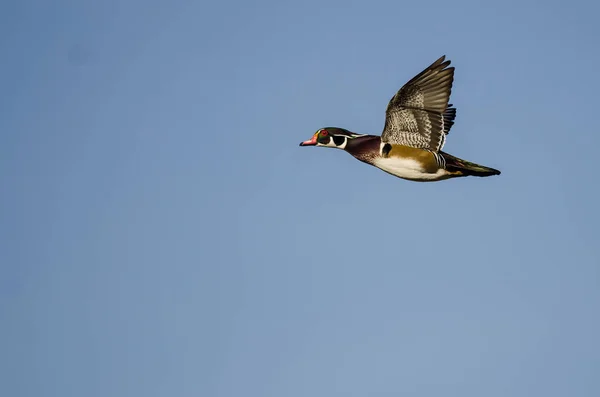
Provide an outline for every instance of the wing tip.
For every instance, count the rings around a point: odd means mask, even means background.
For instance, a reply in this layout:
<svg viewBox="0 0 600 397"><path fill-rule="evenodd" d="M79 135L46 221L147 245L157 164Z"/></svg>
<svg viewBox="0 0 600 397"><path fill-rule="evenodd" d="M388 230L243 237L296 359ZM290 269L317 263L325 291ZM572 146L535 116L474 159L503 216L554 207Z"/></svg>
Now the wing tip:
<svg viewBox="0 0 600 397"><path fill-rule="evenodd" d="M440 57L428 67L423 70L420 75L433 72L437 74L438 73L447 70L453 72L454 72L454 66L450 67L451 63L451 59L446 59L446 55L443 55Z"/></svg>
<svg viewBox="0 0 600 397"><path fill-rule="evenodd" d="M450 60L446 60L446 55L443 55L440 57L434 62L431 65L428 69L430 69L435 68L444 64L446 66L448 66L451 62Z"/></svg>

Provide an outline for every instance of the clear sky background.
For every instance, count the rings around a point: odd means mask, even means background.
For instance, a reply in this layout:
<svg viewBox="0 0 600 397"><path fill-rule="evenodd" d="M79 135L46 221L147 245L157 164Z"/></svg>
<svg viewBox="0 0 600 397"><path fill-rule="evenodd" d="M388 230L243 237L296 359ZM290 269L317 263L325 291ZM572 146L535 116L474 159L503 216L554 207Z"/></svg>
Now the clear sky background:
<svg viewBox="0 0 600 397"><path fill-rule="evenodd" d="M571 1L295 1L22 1L3 2L0 12L0 395L10 397L82 397L181 396L224 397L417 396L432 397L599 396L600 389L599 123L600 58L597 2ZM459 179L428 184L406 182L359 162L339 150L297 147L322 126L339 126L361 133L381 134L387 102L406 81L445 53L457 68L452 98L459 111L445 148L451 154L502 170L500 177Z"/></svg>

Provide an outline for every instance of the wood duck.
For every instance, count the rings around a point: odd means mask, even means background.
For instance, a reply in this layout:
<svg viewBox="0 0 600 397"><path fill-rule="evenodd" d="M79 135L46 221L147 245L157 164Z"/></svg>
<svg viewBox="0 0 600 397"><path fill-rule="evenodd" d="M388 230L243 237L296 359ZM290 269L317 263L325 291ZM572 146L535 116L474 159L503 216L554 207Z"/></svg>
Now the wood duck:
<svg viewBox="0 0 600 397"><path fill-rule="evenodd" d="M443 180L457 177L472 176L483 177L500 174L499 170L466 161L441 151L456 115L456 109L449 103L454 75L454 67L447 67L452 63L443 56L404 85L393 97L388 104L384 128L381 136L358 134L342 128L332 127L321 128L310 139L300 143L300 146L321 146L342 149L361 161L374 166L388 173L403 179L422 182Z"/></svg>

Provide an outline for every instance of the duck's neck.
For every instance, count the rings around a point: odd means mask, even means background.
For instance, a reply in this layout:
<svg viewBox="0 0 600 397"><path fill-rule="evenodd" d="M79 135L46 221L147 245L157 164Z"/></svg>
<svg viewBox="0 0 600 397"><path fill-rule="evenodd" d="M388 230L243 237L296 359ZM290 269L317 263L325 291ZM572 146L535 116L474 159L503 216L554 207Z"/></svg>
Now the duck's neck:
<svg viewBox="0 0 600 397"><path fill-rule="evenodd" d="M368 162L379 155L381 142L381 137L374 135L367 135L351 139L348 139L344 149L349 153L358 159L362 161Z"/></svg>

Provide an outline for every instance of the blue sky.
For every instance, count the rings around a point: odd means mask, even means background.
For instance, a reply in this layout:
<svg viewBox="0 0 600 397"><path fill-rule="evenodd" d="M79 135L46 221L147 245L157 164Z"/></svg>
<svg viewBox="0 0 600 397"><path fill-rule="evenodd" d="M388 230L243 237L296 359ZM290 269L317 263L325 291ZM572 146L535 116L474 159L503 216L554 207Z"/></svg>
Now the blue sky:
<svg viewBox="0 0 600 397"><path fill-rule="evenodd" d="M13 1L0 5L0 188L0 396L126 396L287 397L306 396L596 396L600 394L600 271L597 107L599 90L598 5L592 2L442 2L354 1L256 2L78 1ZM453 155L503 170L500 177L459 179L428 184L406 182L361 163L342 151L297 146L322 126L339 126L361 133L381 133L387 101L407 80L445 53L457 68L452 98L459 112L444 149Z"/></svg>

